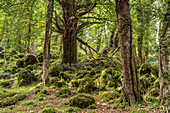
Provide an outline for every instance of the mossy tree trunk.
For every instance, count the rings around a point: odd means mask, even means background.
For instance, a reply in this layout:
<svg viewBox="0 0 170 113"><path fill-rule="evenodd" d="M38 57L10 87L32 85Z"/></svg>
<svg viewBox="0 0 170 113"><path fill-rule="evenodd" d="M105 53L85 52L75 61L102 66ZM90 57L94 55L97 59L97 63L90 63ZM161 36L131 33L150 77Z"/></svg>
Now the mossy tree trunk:
<svg viewBox="0 0 170 113"><path fill-rule="evenodd" d="M26 52L28 53L32 52L29 50L31 49L30 46L31 30L32 24L32 15L33 7L35 0L29 0L28 3L27 9L29 16L28 30L26 40ZM32 2L32 3L31 4L31 2Z"/></svg>
<svg viewBox="0 0 170 113"><path fill-rule="evenodd" d="M73 64L77 63L77 43L76 39L77 33L75 32L77 28L78 19L75 17L76 13L75 6L75 0L64 0L63 5L62 3L63 15L64 23L68 23L65 26L65 30L63 36L62 35L63 41L63 58L62 62L66 64L69 63L69 64ZM74 17L74 19L70 19L73 17Z"/></svg>
<svg viewBox="0 0 170 113"><path fill-rule="evenodd" d="M80 5L78 1L72 0L55 0L61 5L63 12L63 14L61 18L55 11L55 21L54 23L57 29L56 31L62 35L63 41L63 56L62 63L65 64L73 64L77 63L77 35L80 30L86 26L87 26L90 24L94 24L98 22L83 22L78 26L79 19L83 18L81 17L89 13L96 5L96 0L94 4L91 2L87 1ZM60 21L60 22L58 21L59 19Z"/></svg>
<svg viewBox="0 0 170 113"><path fill-rule="evenodd" d="M118 29L120 38L121 50L122 59L123 67L123 82L125 94L129 101L130 105L132 105L136 103L136 102L141 100L141 98L140 94L138 78L135 63L134 52L133 43L132 28L131 19L128 0L116 0L116 9L118 24Z"/></svg>
<svg viewBox="0 0 170 113"><path fill-rule="evenodd" d="M43 52L43 82L46 86L48 84L49 80L49 75L48 77L49 72L49 68L50 52L50 42L52 31L52 24L53 10L54 0L48 0L47 14L46 21L45 37L44 47Z"/></svg>
<svg viewBox="0 0 170 113"><path fill-rule="evenodd" d="M169 53L168 51L170 50L169 43L168 45L170 37L167 33L168 30L170 25L170 0L168 0L167 4L168 2L167 12L164 16L163 24L162 29L161 35L159 41L159 61L158 59L159 65L159 75L160 91L160 95L161 105L165 105L166 111L168 108L168 99L169 85L168 87L169 83L169 72L170 74L169 67Z"/></svg>
<svg viewBox="0 0 170 113"><path fill-rule="evenodd" d="M140 5L137 7L137 11L138 13L137 17L139 26L138 31L139 37L138 35L137 43L137 47L138 53L137 51L138 55L138 65L141 66L142 62L142 47L143 43L144 29L143 13L142 7L141 0L139 0Z"/></svg>

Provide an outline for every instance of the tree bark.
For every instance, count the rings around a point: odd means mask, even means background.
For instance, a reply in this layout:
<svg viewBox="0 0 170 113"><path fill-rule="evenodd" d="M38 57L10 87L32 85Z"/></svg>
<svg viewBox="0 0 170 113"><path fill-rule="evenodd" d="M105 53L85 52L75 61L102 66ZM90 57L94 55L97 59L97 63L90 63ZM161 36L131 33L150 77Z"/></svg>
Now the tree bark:
<svg viewBox="0 0 170 113"><path fill-rule="evenodd" d="M134 51L133 44L132 27L130 13L128 0L116 0L116 9L118 24L118 29L120 38L121 50L122 59L123 67L123 82L125 94L129 101L130 105L132 105L136 103L136 102L141 100L141 98L140 94L138 78L135 64Z"/></svg>
<svg viewBox="0 0 170 113"><path fill-rule="evenodd" d="M162 29L161 35L159 41L159 61L158 59L159 67L159 77L160 91L160 95L161 105L165 105L165 109L168 110L168 96L169 88L168 84L169 84L168 76L170 72L169 69L168 64L169 66L169 54L168 50L170 50L170 48L168 44L169 42L170 36L166 36L167 34L168 28L169 30L168 26L170 25L170 11L169 13L170 7L170 0L168 0L168 5L167 12L164 16L163 24Z"/></svg>
<svg viewBox="0 0 170 113"><path fill-rule="evenodd" d="M138 31L139 37L138 35L137 43L138 57L138 65L141 66L142 62L142 49L143 41L144 31L144 27L143 23L144 25L143 18L143 13L141 5L142 6L141 3L141 1L139 0L140 4L140 5L137 9L138 13L138 18L137 16L139 26L141 26L137 29L140 29Z"/></svg>
<svg viewBox="0 0 170 113"><path fill-rule="evenodd" d="M31 26L32 14L30 14L29 22L28 27L27 37L26 40L26 52L29 53L30 53L30 44L31 30Z"/></svg>
<svg viewBox="0 0 170 113"><path fill-rule="evenodd" d="M54 0L48 0L47 14L46 21L45 37L44 47L43 54L43 82L46 86L48 84L49 80L49 75L48 77L49 71L49 67L50 51L50 42L52 31L52 24L53 10Z"/></svg>
<svg viewBox="0 0 170 113"><path fill-rule="evenodd" d="M62 6L63 12L63 17L65 25L65 30L63 36L62 35L63 41L63 58L62 63L66 64L69 63L70 65L73 64L77 63L77 43L76 39L77 33L75 32L77 28L78 19L74 16L76 15L76 10L74 9L75 7L75 0L63 0ZM70 18L74 17L73 19Z"/></svg>

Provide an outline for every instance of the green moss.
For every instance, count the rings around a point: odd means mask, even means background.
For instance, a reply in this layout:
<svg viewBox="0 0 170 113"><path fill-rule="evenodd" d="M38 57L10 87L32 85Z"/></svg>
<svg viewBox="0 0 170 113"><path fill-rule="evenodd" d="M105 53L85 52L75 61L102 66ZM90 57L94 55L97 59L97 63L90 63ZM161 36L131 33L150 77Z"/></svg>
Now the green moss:
<svg viewBox="0 0 170 113"><path fill-rule="evenodd" d="M76 79L80 79L84 77L85 75L89 73L89 71L85 70L81 70L77 72L79 73L76 74Z"/></svg>
<svg viewBox="0 0 170 113"><path fill-rule="evenodd" d="M65 111L68 113L72 113L76 112L81 111L81 109L77 107L70 107Z"/></svg>
<svg viewBox="0 0 170 113"><path fill-rule="evenodd" d="M90 95L81 93L79 93L79 94L72 97L69 101L69 105L72 106L78 107L81 108L85 108L89 106L90 105L94 104L95 102L94 98Z"/></svg>
<svg viewBox="0 0 170 113"><path fill-rule="evenodd" d="M37 81L37 77L33 74L32 74L30 70L26 70L24 69L20 71L18 75L18 85L21 86L31 84L33 82Z"/></svg>
<svg viewBox="0 0 170 113"><path fill-rule="evenodd" d="M49 95L48 91L45 89L44 89L39 92L42 94Z"/></svg>
<svg viewBox="0 0 170 113"><path fill-rule="evenodd" d="M67 87L62 87L57 91L56 92L56 96L59 97L65 98L69 96L71 94L71 90Z"/></svg>
<svg viewBox="0 0 170 113"><path fill-rule="evenodd" d="M5 87L7 87L11 85L12 84L10 80L0 80L0 86Z"/></svg>
<svg viewBox="0 0 170 113"><path fill-rule="evenodd" d="M56 81L52 84L58 87L63 87L61 86L67 85L66 82L66 80L65 82L62 78L60 81Z"/></svg>
<svg viewBox="0 0 170 113"><path fill-rule="evenodd" d="M96 109L97 108L96 104L91 104L93 105L89 105L88 108L89 109Z"/></svg>
<svg viewBox="0 0 170 113"><path fill-rule="evenodd" d="M154 88L159 87L159 78L157 78L154 83L153 86L156 87Z"/></svg>
<svg viewBox="0 0 170 113"><path fill-rule="evenodd" d="M54 66L50 68L49 74L53 77L58 77L61 71L60 67L56 66Z"/></svg>
<svg viewBox="0 0 170 113"><path fill-rule="evenodd" d="M112 87L116 87L114 88L121 86L122 76L123 75L119 72L110 67L111 68L108 68L102 71L101 76L100 76L95 79L95 83L96 87L98 87L100 89L106 89Z"/></svg>
<svg viewBox="0 0 170 113"><path fill-rule="evenodd" d="M93 76L96 74L96 73L94 69L93 69L88 73Z"/></svg>
<svg viewBox="0 0 170 113"><path fill-rule="evenodd" d="M145 64L142 64L139 70L139 74L142 75L146 74L150 74L151 72L152 65L148 63L143 63Z"/></svg>
<svg viewBox="0 0 170 113"><path fill-rule="evenodd" d="M59 76L66 81L70 81L70 77L65 73L64 72L60 72Z"/></svg>
<svg viewBox="0 0 170 113"><path fill-rule="evenodd" d="M74 87L78 87L79 85L79 83L77 79L72 79L70 82L71 86Z"/></svg>
<svg viewBox="0 0 170 113"><path fill-rule="evenodd" d="M25 56L25 54L23 53L19 53L18 56L18 58L24 58Z"/></svg>
<svg viewBox="0 0 170 113"><path fill-rule="evenodd" d="M3 49L4 51L3 47L0 46L0 53Z"/></svg>
<svg viewBox="0 0 170 113"><path fill-rule="evenodd" d="M50 84L54 84L55 82L61 80L57 77L49 77L49 80Z"/></svg>
<svg viewBox="0 0 170 113"><path fill-rule="evenodd" d="M39 53L36 57L37 58L39 62L43 62L43 53Z"/></svg>
<svg viewBox="0 0 170 113"><path fill-rule="evenodd" d="M24 69L28 70L32 70L31 71L34 69L34 65L29 65Z"/></svg>
<svg viewBox="0 0 170 113"><path fill-rule="evenodd" d="M58 113L58 112L55 108L49 107L50 108L45 108L40 112L43 113Z"/></svg>
<svg viewBox="0 0 170 113"><path fill-rule="evenodd" d="M19 68L24 68L25 66L25 64L24 59L19 59L18 61L17 59L16 66Z"/></svg>
<svg viewBox="0 0 170 113"><path fill-rule="evenodd" d="M158 73L159 69L158 71L158 66L152 66L151 71L151 72L154 76L158 78Z"/></svg>
<svg viewBox="0 0 170 113"><path fill-rule="evenodd" d="M38 63L38 61L34 55L29 54L29 55L26 56L25 61L25 66L37 64L35 63Z"/></svg>
<svg viewBox="0 0 170 113"><path fill-rule="evenodd" d="M148 79L145 74L145 76L141 76L139 79L140 80L140 87L145 93L146 89L149 87L150 87L150 84ZM147 74L148 75L148 74Z"/></svg>
<svg viewBox="0 0 170 113"><path fill-rule="evenodd" d="M91 93L93 90L95 84L94 83L92 79L88 77L84 77L86 78L78 79L79 85L79 86L77 90L78 93Z"/></svg>
<svg viewBox="0 0 170 113"><path fill-rule="evenodd" d="M104 102L108 101L112 99L118 98L119 97L119 93L115 90L111 90L113 91L103 91L99 93L99 95L102 99L102 102Z"/></svg>
<svg viewBox="0 0 170 113"><path fill-rule="evenodd" d="M3 107L13 105L17 103L17 101L19 101L25 99L27 96L24 94L18 94L13 97L9 97L5 98L0 101L0 107Z"/></svg>

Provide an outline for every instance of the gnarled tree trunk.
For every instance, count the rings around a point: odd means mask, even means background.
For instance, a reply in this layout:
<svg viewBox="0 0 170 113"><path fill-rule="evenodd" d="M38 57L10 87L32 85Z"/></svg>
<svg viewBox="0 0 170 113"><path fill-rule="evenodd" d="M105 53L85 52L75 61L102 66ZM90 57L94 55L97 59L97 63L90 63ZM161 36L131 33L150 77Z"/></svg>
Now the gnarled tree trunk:
<svg viewBox="0 0 170 113"><path fill-rule="evenodd" d="M63 59L62 63L68 64L66 63L72 64L77 63L77 43L76 39L77 33L75 33L75 32L77 28L77 23L78 21L75 16L76 14L76 10L74 9L75 7L75 0L63 0L62 6L63 12L63 17L65 25L65 30L63 36L62 35L63 41Z"/></svg>
<svg viewBox="0 0 170 113"><path fill-rule="evenodd" d="M135 63L134 53L133 42L132 29L131 18L130 13L128 0L116 0L116 9L118 24L119 35L120 37L121 51L123 67L123 78L124 88L125 94L128 99L130 103L130 105L132 105L136 103L136 101L140 101L141 99L140 93L139 86L138 78Z"/></svg>

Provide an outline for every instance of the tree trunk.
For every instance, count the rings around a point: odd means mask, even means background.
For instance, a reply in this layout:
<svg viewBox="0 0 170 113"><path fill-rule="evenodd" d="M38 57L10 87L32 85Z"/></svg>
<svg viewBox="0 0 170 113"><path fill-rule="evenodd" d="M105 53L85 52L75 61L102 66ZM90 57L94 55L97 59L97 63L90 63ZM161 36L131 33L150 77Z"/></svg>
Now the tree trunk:
<svg viewBox="0 0 170 113"><path fill-rule="evenodd" d="M121 47L121 51L123 67L123 79L125 94L129 101L130 105L132 105L136 103L136 102L141 100L141 98L140 94L138 78L135 64L134 51L133 44L132 27L130 13L128 0L116 0L116 9L118 24L118 28L120 39Z"/></svg>
<svg viewBox="0 0 170 113"><path fill-rule="evenodd" d="M169 54L168 50L170 50L170 48L168 44L169 43L168 41L170 38L170 36L165 36L167 35L168 27L170 23L169 20L170 22L170 14L169 10L170 6L170 0L168 2L168 4L167 13L165 14L163 22L162 30L159 42L159 61L158 59L159 67L159 77L160 91L160 95L161 105L165 105L165 108L167 111L168 107L168 96L169 88L168 84L169 84L168 76L170 72L169 71L169 66L168 68L169 62Z"/></svg>
<svg viewBox="0 0 170 113"><path fill-rule="evenodd" d="M144 27L143 23L144 25L143 18L143 12L141 6L141 5L137 8L138 14L137 20L138 18L138 23L140 26L138 31L139 37L138 35L137 43L138 57L138 65L141 66L142 62L142 49L143 41L144 31ZM140 1L139 1L140 3L142 2Z"/></svg>
<svg viewBox="0 0 170 113"><path fill-rule="evenodd" d="M32 46L31 53L34 54L35 54L35 45L36 39L34 39L32 43L32 44L31 48Z"/></svg>
<svg viewBox="0 0 170 113"><path fill-rule="evenodd" d="M50 42L52 31L52 24L53 10L54 0L48 0L48 4L47 13L46 22L45 37L44 47L43 54L43 82L46 86L48 84L49 80L49 75L48 77L49 72L49 68L50 52Z"/></svg>
<svg viewBox="0 0 170 113"><path fill-rule="evenodd" d="M18 36L19 36L19 42L18 40L19 47L19 51L21 54L22 50L22 46L21 39L22 41L21 37L22 39L21 35L22 36L20 32Z"/></svg>
<svg viewBox="0 0 170 113"><path fill-rule="evenodd" d="M65 26L65 28L63 36L62 35L63 41L63 58L62 63L66 64L69 63L70 65L73 64L77 63L77 43L76 39L77 33L75 32L77 28L77 24L78 20L75 16L76 14L76 10L74 9L75 7L75 0L64 0L62 4L63 14L64 23L66 23ZM72 19L70 18L75 17Z"/></svg>
<svg viewBox="0 0 170 113"><path fill-rule="evenodd" d="M29 22L28 27L28 31L26 41L26 52L29 53L30 53L30 44L31 30L31 23L32 15L30 14Z"/></svg>

